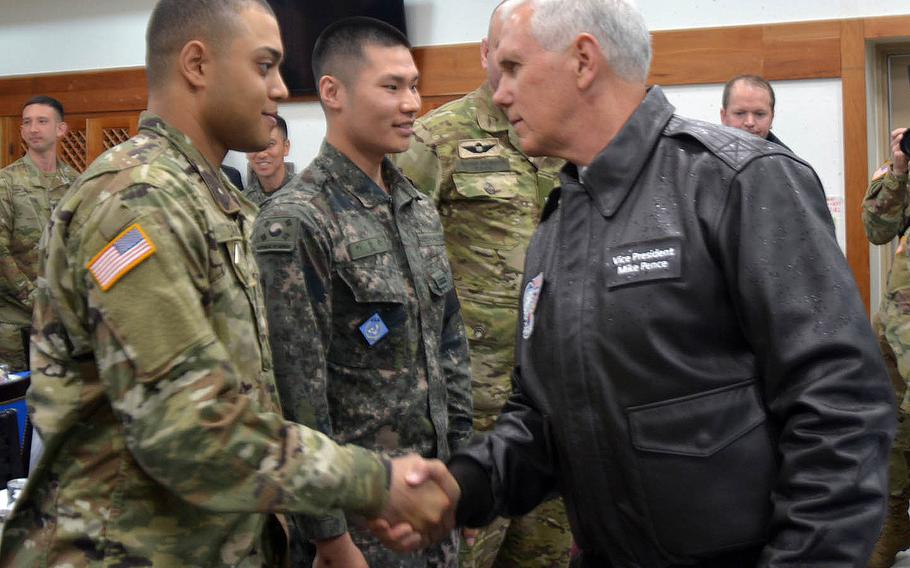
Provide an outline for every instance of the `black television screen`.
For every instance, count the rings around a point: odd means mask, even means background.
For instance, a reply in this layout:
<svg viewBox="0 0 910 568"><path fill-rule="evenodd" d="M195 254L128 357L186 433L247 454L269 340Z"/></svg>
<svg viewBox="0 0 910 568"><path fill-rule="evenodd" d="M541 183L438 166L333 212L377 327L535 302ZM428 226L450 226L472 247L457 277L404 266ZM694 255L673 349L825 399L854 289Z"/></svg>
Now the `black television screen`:
<svg viewBox="0 0 910 568"><path fill-rule="evenodd" d="M406 34L406 27L403 0L268 0L278 19L285 51L285 57L281 67L282 75L292 97L316 93L316 88L311 71L311 53L319 33L330 24L342 18L353 16L368 16L382 20L394 26Z"/></svg>

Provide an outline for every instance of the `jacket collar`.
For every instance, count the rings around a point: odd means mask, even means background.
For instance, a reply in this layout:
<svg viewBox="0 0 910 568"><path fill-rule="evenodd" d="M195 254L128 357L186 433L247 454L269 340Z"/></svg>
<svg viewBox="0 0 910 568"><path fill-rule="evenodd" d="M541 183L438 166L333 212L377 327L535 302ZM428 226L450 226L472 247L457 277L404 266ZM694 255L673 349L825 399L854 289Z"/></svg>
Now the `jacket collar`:
<svg viewBox="0 0 910 568"><path fill-rule="evenodd" d="M313 166L317 167L327 179L331 180L340 187L358 199L367 209L389 201L389 195L363 172L360 168L328 142L324 140L320 149L319 153L313 161ZM390 189L390 193L396 208L414 199L422 199L421 195L391 162L386 156L382 163L382 177Z"/></svg>
<svg viewBox="0 0 910 568"><path fill-rule="evenodd" d="M225 187L220 174L220 169L214 169L186 135L167 123L160 117L146 110L140 117L139 129L149 131L163 137L183 155L200 176L211 193L214 200L226 214L235 214L240 211L240 204L237 198L230 190Z"/></svg>
<svg viewBox="0 0 910 568"><path fill-rule="evenodd" d="M583 186L595 202L601 214L606 218L614 214L629 193L645 164L652 157L652 151L665 127L674 113L674 108L667 100L658 86L650 88L644 100L612 141L594 159L579 177ZM561 174L570 180L579 174L574 165L568 165Z"/></svg>

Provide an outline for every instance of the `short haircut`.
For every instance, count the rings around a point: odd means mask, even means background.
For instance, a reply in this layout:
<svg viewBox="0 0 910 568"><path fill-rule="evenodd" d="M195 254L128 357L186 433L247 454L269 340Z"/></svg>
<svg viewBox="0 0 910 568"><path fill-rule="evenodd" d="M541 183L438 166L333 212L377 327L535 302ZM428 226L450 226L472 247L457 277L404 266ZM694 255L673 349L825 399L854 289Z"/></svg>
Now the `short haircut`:
<svg viewBox="0 0 910 568"><path fill-rule="evenodd" d="M401 46L411 50L411 46L405 35L392 25L373 18L359 16L342 19L326 27L317 38L312 55L312 68L315 82L317 86L322 76L331 75L344 80L343 75L364 60L364 46L375 45L386 47Z"/></svg>
<svg viewBox="0 0 910 568"><path fill-rule="evenodd" d="M152 12L146 32L146 70L150 87L159 86L166 76L168 69L177 53L191 40L206 40L214 47L221 49L237 29L236 16L242 10L250 6L257 6L274 16L272 9L265 0L159 0Z"/></svg>
<svg viewBox="0 0 910 568"><path fill-rule="evenodd" d="M285 119L278 115L275 115L276 121L277 122L276 127L280 130L283 136L286 141L288 138L288 129L287 124Z"/></svg>
<svg viewBox="0 0 910 568"><path fill-rule="evenodd" d="M61 102L52 97L44 95L38 95L30 98L23 105L21 111L24 111L26 107L36 104L44 105L52 107L56 113L60 122L64 121L64 108Z"/></svg>
<svg viewBox="0 0 910 568"><path fill-rule="evenodd" d="M776 100L774 91L770 83L761 76L748 74L743 74L734 77L725 84L722 97L722 108L727 109L729 102L731 92L734 86L739 82L743 82L755 87L766 90L769 94L771 111L774 112L775 104Z"/></svg>
<svg viewBox="0 0 910 568"><path fill-rule="evenodd" d="M633 0L510 0L503 5L500 16L504 21L519 6L529 2L534 10L531 20L531 32L536 41L547 51L559 51L566 48L580 33L589 33L598 41L604 56L614 73L626 81L644 83L647 79L652 56L651 37L643 17Z"/></svg>

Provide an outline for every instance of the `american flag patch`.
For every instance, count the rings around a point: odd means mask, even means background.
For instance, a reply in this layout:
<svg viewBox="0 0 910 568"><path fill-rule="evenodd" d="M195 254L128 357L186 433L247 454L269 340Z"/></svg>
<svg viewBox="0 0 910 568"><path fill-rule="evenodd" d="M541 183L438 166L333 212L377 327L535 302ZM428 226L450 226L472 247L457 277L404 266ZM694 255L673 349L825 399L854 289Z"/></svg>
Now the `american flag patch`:
<svg viewBox="0 0 910 568"><path fill-rule="evenodd" d="M89 261L86 266L100 286L102 291L108 291L115 283L132 269L154 253L156 249L154 245L138 224L133 224L122 232Z"/></svg>

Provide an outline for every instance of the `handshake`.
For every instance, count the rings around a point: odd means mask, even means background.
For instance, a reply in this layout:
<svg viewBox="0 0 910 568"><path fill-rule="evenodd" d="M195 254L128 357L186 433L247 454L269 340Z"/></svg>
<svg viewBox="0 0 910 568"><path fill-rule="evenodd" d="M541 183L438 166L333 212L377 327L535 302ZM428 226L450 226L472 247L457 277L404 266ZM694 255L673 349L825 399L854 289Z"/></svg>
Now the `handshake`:
<svg viewBox="0 0 910 568"><path fill-rule="evenodd" d="M461 489L444 464L437 460L427 460L413 454L392 459L391 476L388 502L379 516L369 521L369 529L386 547L399 552L411 552L425 547L442 539L455 528L455 510L461 495Z"/></svg>

